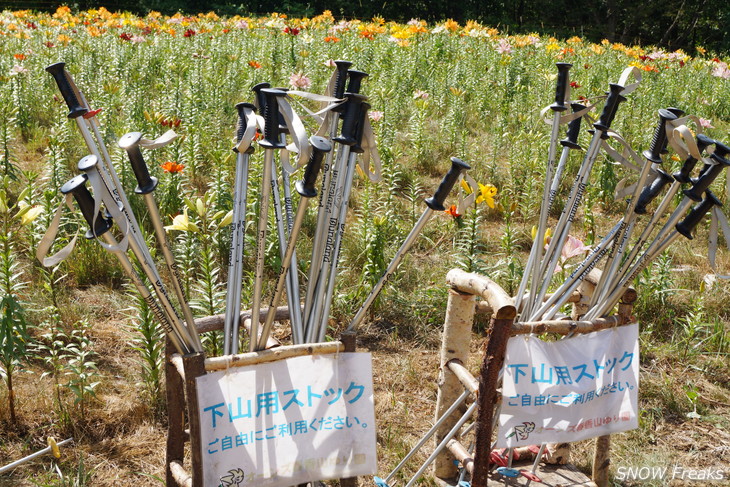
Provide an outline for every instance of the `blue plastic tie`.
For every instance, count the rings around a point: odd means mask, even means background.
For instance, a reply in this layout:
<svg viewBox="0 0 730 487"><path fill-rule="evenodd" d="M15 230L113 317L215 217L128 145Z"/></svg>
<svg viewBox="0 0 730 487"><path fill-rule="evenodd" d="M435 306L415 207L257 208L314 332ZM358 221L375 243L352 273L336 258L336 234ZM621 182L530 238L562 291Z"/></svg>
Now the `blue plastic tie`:
<svg viewBox="0 0 730 487"><path fill-rule="evenodd" d="M387 483L386 481L379 477L375 476L374 477L374 481L377 487L390 487Z"/></svg>
<svg viewBox="0 0 730 487"><path fill-rule="evenodd" d="M503 467L499 467L496 471L497 473L506 477L513 478L517 478L520 474L519 470L513 469L514 468Z"/></svg>

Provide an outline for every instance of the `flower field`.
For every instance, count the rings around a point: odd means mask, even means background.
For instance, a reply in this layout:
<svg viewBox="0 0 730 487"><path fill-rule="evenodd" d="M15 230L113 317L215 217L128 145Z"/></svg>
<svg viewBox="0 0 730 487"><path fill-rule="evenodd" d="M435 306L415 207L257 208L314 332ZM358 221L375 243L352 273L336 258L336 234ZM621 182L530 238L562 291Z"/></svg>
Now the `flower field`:
<svg viewBox="0 0 730 487"><path fill-rule="evenodd" d="M540 209L550 131L540 110L554 102L556 62L570 62L570 99L590 101L603 94L627 66L636 66L644 79L619 109L613 127L638 153L650 145L659 108L676 107L698 117L699 131L730 144L730 60L697 45L695 52L666 52L659 48L533 35L512 35L475 22L431 24L415 19L403 25L381 20L339 20L329 13L297 20L276 14L258 18L148 14L144 18L100 9L77 12L61 6L54 14L0 11L0 379L0 466L43 447L45 436L75 437L74 455L53 468L44 460L0 477L0 485L152 485L162 476L164 441L163 337L149 307L131 287L113 257L92 240L79 239L71 257L50 268L41 267L34 253L63 198L58 189L76 173L76 163L88 153L45 66L62 61L93 108L136 213L144 214L143 200L134 197L135 177L115 141L126 132L139 131L151 139L172 128L181 136L168 146L144 153L153 175L161 180L156 196L196 318L224 312L235 155L232 151L237 102L253 102L251 88L259 82L322 94L333 71L333 60L345 59L369 74L361 88L372 108L369 114L382 163L382 182L356 176L332 312L331 335L335 337L366 296L425 207L421 201L432 194L454 155L468 162L477 187L462 185L461 192L478 192L474 204L459 214L453 194L444 213L435 216L377 301L362 336L366 348L383 353L374 366L391 367L398 384L376 379L381 404L391 402L379 440L383 472L393 467L432 416L436 365L418 355L396 355L392 350L436 351L446 303L445 272L456 267L485 274L516 294ZM659 456L669 440L659 431L670 426L690 437L709 428L725 449L707 455L730 466L730 394L727 281L717 277L730 271L730 261L722 237L715 270L707 260L707 225L703 225L694 240L676 244L636 279L646 379L641 429L619 440L617 463L631 455ZM613 194L626 171L603 154L598 159L559 272L566 272L589 245L594 245L623 211ZM68 242L86 223L66 210L55 251ZM316 219L313 211L304 221L299 267L304 276ZM253 153L249 202L258 195L264 151ZM279 255L275 234L266 244L269 285L275 281ZM250 303L253 251L246 251L243 302ZM211 354L219 355L223 338L210 333L202 342ZM394 419L410 413L423 416L411 430ZM712 188L726 202L730 186L722 176ZM571 191L569 176L558 190L558 203ZM581 161L577 153L569 159L567 172L573 175ZM665 161L670 175L682 164L676 156ZM249 204L247 221L254 222L259 208ZM304 117L305 127L313 134L317 123ZM253 231L248 231L246 249L254 249ZM151 235L150 221L140 221ZM675 363L680 356L688 369Z"/></svg>

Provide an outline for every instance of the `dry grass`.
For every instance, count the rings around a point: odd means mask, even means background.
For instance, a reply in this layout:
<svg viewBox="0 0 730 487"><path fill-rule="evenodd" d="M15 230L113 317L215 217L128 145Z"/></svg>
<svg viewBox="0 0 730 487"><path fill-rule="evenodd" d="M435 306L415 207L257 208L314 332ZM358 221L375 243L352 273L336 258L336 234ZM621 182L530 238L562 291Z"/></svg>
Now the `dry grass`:
<svg viewBox="0 0 730 487"><path fill-rule="evenodd" d="M164 448L166 436L164 424L153 420L149 406L145 404L137 385L138 369L134 352L128 346L127 320L122 312L127 305L124 296L102 287L69 292L68 299L74 316L92 316L94 325L90 331L103 381L85 419L81 420L71 402L70 393L63 396L73 420L69 425L60 421L53 398L53 385L50 377L41 377L43 370L37 362L28 373L18 375L19 426L12 426L8 423L4 388L0 393L0 464L5 464L44 447L48 435L59 438L74 437L74 445L66 448L58 468L68 477L78 476L79 465L89 477L88 486L137 486L160 485L156 478L164 478ZM694 354L683 362L678 362L675 349L651 344L644 354L642 362L642 424L639 430L615 436L613 440L613 467L643 465L683 465L695 468L712 467L730 469L730 374L725 356ZM433 422L438 371L438 331L432 330L429 340L416 342L399 334L397 324L378 322L367 325L360 336L360 349L371 351L374 362L380 474L386 475L414 445ZM61 485L48 457L27 464L0 478L0 486ZM591 442L582 442L574 447L573 462L585 471L590 470ZM484 337L475 334L472 341L472 354L469 366L475 374L479 368ZM690 419L685 415L693 409L686 393L689 387L698 392L699 419ZM414 472L429 453L430 444L409 463L405 472ZM278 328L278 339L287 340L285 328ZM436 485L428 476L419 485Z"/></svg>

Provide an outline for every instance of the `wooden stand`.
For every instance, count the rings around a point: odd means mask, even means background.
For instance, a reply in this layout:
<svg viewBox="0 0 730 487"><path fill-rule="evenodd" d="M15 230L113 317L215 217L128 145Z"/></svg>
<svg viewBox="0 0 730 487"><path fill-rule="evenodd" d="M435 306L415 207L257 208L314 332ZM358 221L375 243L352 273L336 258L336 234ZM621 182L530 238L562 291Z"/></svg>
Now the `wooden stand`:
<svg viewBox="0 0 730 487"><path fill-rule="evenodd" d="M559 320L525 323L514 323L516 312L513 301L502 288L486 277L453 269L447 276L447 282L452 287L445 321L437 406L437 418L476 379L457 365L466 361L464 355L469 349L469 342L463 336L470 336L471 322L468 327L465 323L473 318L475 309L492 315L478 383L478 410L474 459L457 439L452 439L436 461L436 476L443 479L452 479L457 471L455 460L461 463L472 475L472 486L504 485L504 478L499 481L489 479L491 446L494 424L494 411L499 399L498 387L500 371L503 367L508 338L515 335L533 333L555 333L564 335L590 332L631 323L631 310L637 294L630 288L624 295L617 315L591 321L579 321L592 294L598 273L594 271L584 282L570 300L573 304L572 320ZM536 473L545 485L608 486L610 436L603 436L596 439L592 480L567 463L567 458L562 459L565 464L541 466ZM527 478L510 479L510 485L526 485ZM442 437L452 428L448 423L436 435ZM482 298L475 304L474 297Z"/></svg>
<svg viewBox="0 0 730 487"><path fill-rule="evenodd" d="M340 341L299 345L281 346L272 338L267 344L267 349L262 351L217 357L206 359L203 352L180 356L168 340L166 347L165 371L166 375L166 392L168 416L168 433L166 455L166 475L165 486L170 487L203 487L203 472L199 412L196 384L196 378L213 371L234 367L259 364L299 356L355 351L356 337L354 333L343 333ZM196 324L200 332L219 330L223 327L224 318L222 314L196 320ZM341 487L354 487L358 485L357 478L339 479ZM286 307L277 308L276 320L288 319L289 313ZM250 311L240 315L241 324L250 317ZM189 445L189 457L186 463L185 444ZM262 320L269 309L261 309Z"/></svg>

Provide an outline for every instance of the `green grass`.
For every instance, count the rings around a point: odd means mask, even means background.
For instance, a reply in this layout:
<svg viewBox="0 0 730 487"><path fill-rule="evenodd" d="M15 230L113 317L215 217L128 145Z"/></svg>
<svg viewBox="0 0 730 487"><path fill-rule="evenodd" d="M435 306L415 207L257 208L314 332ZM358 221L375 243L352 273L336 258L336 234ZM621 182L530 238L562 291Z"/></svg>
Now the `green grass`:
<svg viewBox="0 0 730 487"><path fill-rule="evenodd" d="M383 181L376 184L356 178L332 317L345 324L424 209L421 200L432 194L454 155L469 162L475 181L496 186L495 209L481 203L464 215L461 227L448 214L434 216L373 308L367 331L394 347L436 349L446 301L445 274L455 266L486 273L508 290L516 290L531 242L530 230L539 214L550 129L539 112L554 101L556 61L571 62L572 99L600 97L629 64L638 67L644 80L620 107L613 126L638 153L649 146L660 108L674 106L712 122L707 135L724 140L730 129L730 80L717 75L723 61L700 49L691 53L663 53L652 47L553 39L545 36L507 36L492 28L475 24L405 25L364 21L340 22L325 15L313 19L193 17L138 17L99 10L75 13L60 8L55 16L18 12L0 12L0 162L11 207L18 199L44 210L31 225L21 226L12 209L13 261L20 261L25 288L17 296L36 326L46 318L36 309L52 305L67 328L84 316L94 321L94 305L79 297L100 296L96 284L112 287L120 308L134 306L135 300L124 292L123 275L112 256L94 242L80 239L71 258L60 265L49 288L34 259L35 248L61 200L58 189L73 173L86 148L45 67L61 60L98 114L103 134L134 207L143 208L134 193L135 179L115 143L125 132L140 131L150 139L173 127L182 136L165 148L144 152L152 174L162 181L156 193L167 226L184 207L200 231L171 233L186 289L200 316L223 312L229 232L216 223L230 208L234 161L231 149L238 101L254 101L250 89L259 81L288 87L290 75L300 72L311 79L311 92L322 93L333 69L325 65L330 59L347 59L369 74L362 91L383 118L372 123L383 164ZM700 289L706 274L713 274L706 261L706 224L692 242L677 244L636 280L640 298L634 313L642 325L642 420L640 430L620 439L619 458L644 447L647 462L662 452L656 441L664 427L710 423L725 430L730 381L724 367L729 352L726 280ZM617 182L630 175L602 154L596 161L585 204L572 231L595 242L624 211L612 198ZM408 445L398 424L381 431L381 444L393 466ZM86 228L79 215L65 211L56 250ZM299 252L302 276L306 274L316 218L312 212L305 221ZM555 220L583 155L573 151L551 217ZM249 202L258 195L263 151L258 148L252 157ZM279 263L275 232L270 232L267 248L267 278L272 283ZM253 261L253 228L246 243L244 303L248 303ZM94 392L102 397L112 386L113 374L100 365L102 377ZM169 160L186 166L182 173L168 174L159 167ZM83 485L94 468L79 466L79 482L47 485ZM82 430L102 416L92 401ZM417 384L419 374L409 364L404 381ZM8 418L5 390L1 391L0 420ZM669 155L664 169L674 173L681 163ZM727 252L719 250L719 273L728 267ZM728 196L722 180L713 186L722 200ZM246 220L254 223L259 208L251 203ZM497 51L502 39L510 44L510 52ZM73 396L60 394L61 399L72 408ZM154 408L147 408L145 420L154 421ZM583 131L579 142L586 147L590 137ZM300 28L298 36L284 32L287 27ZM316 122L306 118L307 130L316 130ZM197 199L205 200L205 211L197 211ZM208 345L212 351L219 345L213 337ZM58 418L46 415L51 427ZM30 329L36 339L44 332ZM700 419L686 417L695 410ZM104 320L116 310L105 310ZM447 202L457 204L455 193Z"/></svg>

